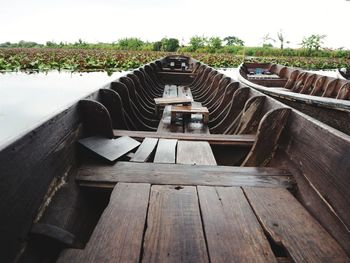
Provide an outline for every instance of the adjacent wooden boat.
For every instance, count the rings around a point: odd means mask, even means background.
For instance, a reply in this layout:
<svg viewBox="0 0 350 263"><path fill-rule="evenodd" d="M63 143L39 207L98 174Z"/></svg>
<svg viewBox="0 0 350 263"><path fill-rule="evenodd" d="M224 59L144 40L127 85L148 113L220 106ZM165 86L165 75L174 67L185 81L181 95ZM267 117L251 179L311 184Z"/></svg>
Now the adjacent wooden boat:
<svg viewBox="0 0 350 263"><path fill-rule="evenodd" d="M226 261L245 262L349 262L350 248L350 204L349 179L350 136L328 126L253 89L242 84L191 58L180 56L171 56L152 62L113 82L73 105L10 145L1 146L0 165L1 262L44 262L222 262ZM182 111L173 112L170 104L154 114L158 97L191 103L183 106Z"/></svg>
<svg viewBox="0 0 350 263"><path fill-rule="evenodd" d="M275 98L290 106L299 110L327 124L348 134L350 134L350 101L350 81L317 74L298 69L270 63L242 63L239 68L238 79L243 83Z"/></svg>
<svg viewBox="0 0 350 263"><path fill-rule="evenodd" d="M337 74L338 72L338 77L343 79L350 80L350 68L341 68L343 69L338 69Z"/></svg>

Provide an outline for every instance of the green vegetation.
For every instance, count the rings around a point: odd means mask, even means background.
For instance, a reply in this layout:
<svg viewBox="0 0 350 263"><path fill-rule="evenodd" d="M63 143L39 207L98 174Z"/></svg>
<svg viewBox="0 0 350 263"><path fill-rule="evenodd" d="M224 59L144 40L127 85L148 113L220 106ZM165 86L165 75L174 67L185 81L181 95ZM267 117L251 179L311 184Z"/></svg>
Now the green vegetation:
<svg viewBox="0 0 350 263"><path fill-rule="evenodd" d="M21 41L17 43L0 43L0 71L10 71L23 70L40 71L53 70L90 71L103 70L110 72L134 68L169 54L181 54L193 57L213 67L236 67L245 60L253 60L259 62L273 62L289 66L300 67L308 69L325 69L349 67L350 61L350 50L334 50L322 48L325 35L314 35L304 38L299 49L284 48L288 42L281 30L277 35L277 41L267 34L263 37L262 47L244 47L244 41L235 36L228 36L223 39L216 37L193 36L187 45L180 45L178 39L172 38L165 38L155 42L145 42L138 38L125 38L113 43L103 43L91 44L80 39L74 43L68 43L48 41L45 45L32 42ZM272 45L277 42L279 48Z"/></svg>

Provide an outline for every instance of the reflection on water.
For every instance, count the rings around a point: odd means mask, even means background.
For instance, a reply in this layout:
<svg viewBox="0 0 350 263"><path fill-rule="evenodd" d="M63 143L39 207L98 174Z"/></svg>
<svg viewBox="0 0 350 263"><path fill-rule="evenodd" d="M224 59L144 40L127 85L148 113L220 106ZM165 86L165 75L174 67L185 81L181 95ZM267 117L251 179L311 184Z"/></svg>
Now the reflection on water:
<svg viewBox="0 0 350 263"><path fill-rule="evenodd" d="M50 72L48 73L27 74L25 73L12 73L0 74L0 148L2 148L11 141L31 129L43 122L55 113L61 111L74 102L96 90L105 84L125 74L125 72L115 72L112 76L108 76L106 72L81 73L60 72Z"/></svg>

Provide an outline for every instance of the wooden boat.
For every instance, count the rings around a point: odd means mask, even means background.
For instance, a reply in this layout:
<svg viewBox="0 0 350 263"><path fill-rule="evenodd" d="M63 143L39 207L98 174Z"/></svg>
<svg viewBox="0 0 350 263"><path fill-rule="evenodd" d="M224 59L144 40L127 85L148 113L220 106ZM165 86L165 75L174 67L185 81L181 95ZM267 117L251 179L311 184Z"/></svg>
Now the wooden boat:
<svg viewBox="0 0 350 263"><path fill-rule="evenodd" d="M68 108L10 145L2 146L0 153L1 181L1 225L1 262L82 262L251 262L349 262L350 248L349 228L350 224L350 181L349 174L350 140L349 136L236 81L197 61L186 57L172 56L152 62L111 83ZM157 104L159 117L154 114L156 103L154 99L163 97L169 101L184 98L184 103L193 100L174 114L172 105ZM205 107L209 112L199 110Z"/></svg>
<svg viewBox="0 0 350 263"><path fill-rule="evenodd" d="M343 79L350 80L350 68L341 68L343 69L338 69L337 74L338 72L338 77Z"/></svg>
<svg viewBox="0 0 350 263"><path fill-rule="evenodd" d="M346 80L316 74L298 69L270 63L242 63L239 68L238 78L242 83L271 96L294 108L303 112L345 133L350 134L350 82Z"/></svg>

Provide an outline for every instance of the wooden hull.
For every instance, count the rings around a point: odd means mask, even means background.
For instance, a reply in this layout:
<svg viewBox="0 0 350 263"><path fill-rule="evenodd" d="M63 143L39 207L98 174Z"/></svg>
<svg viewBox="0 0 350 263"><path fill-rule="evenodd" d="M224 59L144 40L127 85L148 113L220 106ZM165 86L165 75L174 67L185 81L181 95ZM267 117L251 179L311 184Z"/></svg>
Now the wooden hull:
<svg viewBox="0 0 350 263"><path fill-rule="evenodd" d="M172 69L167 68L171 61L171 57L150 64L154 70L149 73L147 65L143 68L148 75L144 80L138 69L127 78L121 78L68 108L15 142L2 148L0 152L0 198L2 262L11 262L16 258L23 261L45 262L49 261L72 262L126 260L161 262L169 260L222 261L224 256L235 257L239 263L256 256L267 262L282 260L332 262L346 262L350 253L350 240L347 230L350 226L349 163L350 137L253 89L245 87L234 81L220 82L225 77L194 60L185 60L186 69L191 70L192 82L181 74L181 63ZM139 80L148 94L158 90L153 86L159 79L172 85L165 87L174 87L173 83L189 85L196 101L225 113L216 118L209 118L208 128L204 131L201 120L180 126L162 119L159 123L160 130L153 131L151 121L140 129L127 130L124 126L146 124L129 118L137 101L144 107L148 106L145 101L131 99L134 94L124 97L123 83L135 83ZM143 145L111 163L78 144L78 140L96 135L119 138L131 137ZM146 156L147 162L133 161L154 144L152 139L159 140L155 153ZM128 115L117 115L130 106ZM224 105L216 104L210 98L218 98ZM173 158L173 163L160 163L165 159ZM287 253L277 253L279 243L279 250L288 249ZM177 94L185 90L176 85ZM172 156L163 153L170 150L176 155ZM211 81L206 77L213 72ZM145 115L134 115L139 119ZM224 106L232 105L232 110ZM230 98L230 104L224 98Z"/></svg>
<svg viewBox="0 0 350 263"><path fill-rule="evenodd" d="M268 80L250 79L244 72L241 64L239 71L238 78L242 83L273 97L278 100L327 124L345 133L350 134L350 126L347 120L350 118L350 103L348 96L343 98L347 100L339 99L329 97L325 97L324 93L328 86L331 88L338 89L338 94L342 89L345 91L350 90L350 83L345 81L310 73L306 74L303 79L305 85L309 85L311 87L306 91L299 90L305 88L305 87L293 90L294 87L298 85L298 77L294 76L295 80L291 80L293 71L298 71L299 76L305 72L299 70L266 63L267 64L246 64L251 66L251 70L255 68L260 68L267 69L276 66L276 71L281 71L281 78ZM315 92L316 87L324 91L323 93L319 92ZM312 93L320 95L319 96L311 95ZM308 76L310 81L306 83ZM321 83L322 81L323 86L316 83ZM336 94L335 90L332 94ZM287 86L290 88L283 88Z"/></svg>
<svg viewBox="0 0 350 263"><path fill-rule="evenodd" d="M343 70L338 69L337 72L339 78L343 79L350 80L350 75L345 73L346 72L341 71ZM347 72L350 72L348 68Z"/></svg>

